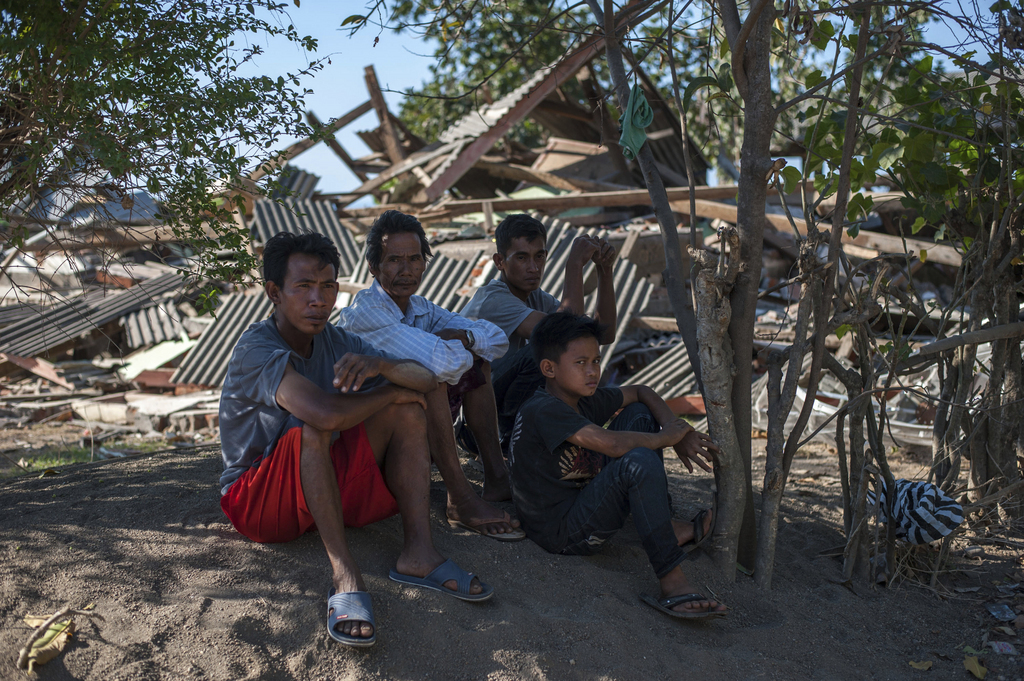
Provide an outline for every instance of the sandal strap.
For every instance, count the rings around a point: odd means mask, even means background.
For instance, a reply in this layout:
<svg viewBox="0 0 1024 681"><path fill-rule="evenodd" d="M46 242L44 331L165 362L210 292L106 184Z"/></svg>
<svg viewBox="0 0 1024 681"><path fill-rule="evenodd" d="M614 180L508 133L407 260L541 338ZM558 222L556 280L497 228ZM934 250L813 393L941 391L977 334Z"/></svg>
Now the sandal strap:
<svg viewBox="0 0 1024 681"><path fill-rule="evenodd" d="M472 581L475 575L464 570L456 564L450 559L448 559L429 574L426 579L435 583L440 587L445 588L441 585L450 580L454 580L457 585L457 592L464 595L469 595Z"/></svg>
<svg viewBox="0 0 1024 681"><path fill-rule="evenodd" d="M700 593L692 593L690 594L686 594L668 597L660 600L659 602L662 606L670 609L677 605L699 601L705 601L710 600Z"/></svg>
<svg viewBox="0 0 1024 681"><path fill-rule="evenodd" d="M335 593L328 598L328 610L329 616L332 621L332 626L340 620L367 622L375 627L370 594L362 591Z"/></svg>

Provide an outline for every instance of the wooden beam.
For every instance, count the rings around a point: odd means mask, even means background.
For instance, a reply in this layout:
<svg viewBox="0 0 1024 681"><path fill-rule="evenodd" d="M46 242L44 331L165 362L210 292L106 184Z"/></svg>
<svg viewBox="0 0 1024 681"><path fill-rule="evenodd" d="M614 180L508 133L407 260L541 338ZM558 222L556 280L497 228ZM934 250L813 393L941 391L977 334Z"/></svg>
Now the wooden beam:
<svg viewBox="0 0 1024 681"><path fill-rule="evenodd" d="M373 107L377 113L384 143L389 157L392 163L398 163L406 158L406 154L401 142L397 129L393 122L377 80L376 74L373 65L365 66L365 78Z"/></svg>
<svg viewBox="0 0 1024 681"><path fill-rule="evenodd" d="M630 322L631 326L638 328L646 329L663 332L678 332L678 324L674 318L664 317L640 316L634 316Z"/></svg>
<svg viewBox="0 0 1024 681"><path fill-rule="evenodd" d="M359 187L348 194L354 197L346 201L342 205L353 202L358 198L374 192L391 179L406 172L410 172L413 168L425 165L436 158L452 152L456 148L457 143L443 145L431 150L423 150L411 155L402 163L394 164L383 170L375 177L366 181Z"/></svg>
<svg viewBox="0 0 1024 681"><path fill-rule="evenodd" d="M896 253L910 252L918 254L922 251L927 251L926 261L959 267L962 263L962 256L955 248L948 246L911 238L904 238L883 233L862 231L855 237L849 237L844 231L843 242L883 252Z"/></svg>
<svg viewBox="0 0 1024 681"><path fill-rule="evenodd" d="M432 202L436 200L450 188L517 123L522 120L566 80L572 77L585 64L604 50L605 40L601 32L588 37L582 46L551 67L546 77L523 96L492 126L463 149L453 163L425 189L426 202ZM624 7L614 19L617 31L627 28L643 19L636 10L648 6L649 2L631 2Z"/></svg>
<svg viewBox="0 0 1024 681"><path fill-rule="evenodd" d="M552 213L582 207L636 206L651 205L650 195L646 189L634 189L604 192L592 192L583 194L528 198L489 199L495 212L506 212L530 210ZM455 216L482 211L482 199L470 199L464 200L450 201L444 204L443 211L447 216ZM711 187L695 187L695 196L710 199L735 198L737 190L735 185ZM688 201L689 187L666 188L670 201ZM419 216L421 221L435 219L434 213L425 212Z"/></svg>
<svg viewBox="0 0 1024 681"><path fill-rule="evenodd" d="M248 180L254 182L268 174L284 166L287 162L315 145L316 141L311 138L306 138L290 146L283 151L274 159L264 164L248 175ZM371 110L373 108L371 102L367 101L347 113L329 125L326 129L327 133L332 133L340 129Z"/></svg>
<svg viewBox="0 0 1024 681"><path fill-rule="evenodd" d="M325 143L359 179L363 183L369 178L362 170L356 167L352 158L335 138L332 134L327 134L324 139ZM314 128L318 129L322 127L322 123L312 111L307 111L306 117L308 121Z"/></svg>

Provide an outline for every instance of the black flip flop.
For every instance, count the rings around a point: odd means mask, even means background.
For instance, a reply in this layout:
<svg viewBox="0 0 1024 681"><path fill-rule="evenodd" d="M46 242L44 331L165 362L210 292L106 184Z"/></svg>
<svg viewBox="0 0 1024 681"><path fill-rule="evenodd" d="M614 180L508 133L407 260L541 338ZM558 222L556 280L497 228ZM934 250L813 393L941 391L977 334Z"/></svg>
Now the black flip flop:
<svg viewBox="0 0 1024 681"><path fill-rule="evenodd" d="M728 611L705 611L701 612L685 611L678 611L671 609L679 604L711 600L699 593L691 593L659 599L645 594L640 594L641 600L662 613L674 618L685 619L710 619L727 616Z"/></svg>

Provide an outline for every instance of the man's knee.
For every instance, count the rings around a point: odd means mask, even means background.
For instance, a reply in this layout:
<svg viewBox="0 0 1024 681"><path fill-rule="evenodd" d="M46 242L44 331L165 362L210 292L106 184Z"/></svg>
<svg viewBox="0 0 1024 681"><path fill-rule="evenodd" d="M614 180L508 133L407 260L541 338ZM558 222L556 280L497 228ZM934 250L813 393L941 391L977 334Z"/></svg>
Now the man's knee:
<svg viewBox="0 0 1024 681"><path fill-rule="evenodd" d="M301 436L303 448L312 447L319 450L321 449L326 452L329 448L332 434L331 432L318 429L308 424L303 423Z"/></svg>
<svg viewBox="0 0 1024 681"><path fill-rule="evenodd" d="M424 428L426 424L426 413L420 404L413 402L414 403L390 404L384 407L381 412L389 424L394 424L396 430L400 428L404 430L408 428Z"/></svg>

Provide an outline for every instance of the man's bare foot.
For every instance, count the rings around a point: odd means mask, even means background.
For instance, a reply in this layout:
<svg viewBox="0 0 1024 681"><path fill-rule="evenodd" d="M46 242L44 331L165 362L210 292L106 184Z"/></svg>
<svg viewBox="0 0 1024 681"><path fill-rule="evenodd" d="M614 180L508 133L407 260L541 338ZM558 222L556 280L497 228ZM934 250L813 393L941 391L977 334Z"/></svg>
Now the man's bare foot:
<svg viewBox="0 0 1024 681"><path fill-rule="evenodd" d="M449 498L446 512L449 520L482 534L492 536L507 534L521 534L519 527L519 521L511 518L508 513L493 506L474 494L471 498L466 499L459 503L455 503Z"/></svg>
<svg viewBox="0 0 1024 681"><path fill-rule="evenodd" d="M396 564L396 571L401 574L420 578L424 578L440 565L445 562L445 558L434 550L432 556L415 557L408 556L404 553L400 555ZM480 581L475 575L470 583L470 594L475 595L479 594L484 590ZM458 583L454 580L448 580L441 585L452 591L458 591Z"/></svg>
<svg viewBox="0 0 1024 681"><path fill-rule="evenodd" d="M695 535L693 522L671 520L672 524L677 540L677 546L683 546L695 539ZM713 510L708 508L703 520L703 531L702 536L706 536L710 529L713 523Z"/></svg>
<svg viewBox="0 0 1024 681"><path fill-rule="evenodd" d="M349 620L336 624L335 629L343 634L359 638L371 638L374 634L374 627L368 622L356 620ZM334 588L337 593L343 593L355 591L366 591L360 574L335 574L333 580ZM333 608L328 612L333 615Z"/></svg>
<svg viewBox="0 0 1024 681"><path fill-rule="evenodd" d="M697 592L689 584L681 568L677 566L664 577L660 579L661 593L661 598L692 594ZM676 605L670 609L679 612L701 613L712 612L727 612L726 606L713 599L708 599L692 601Z"/></svg>

